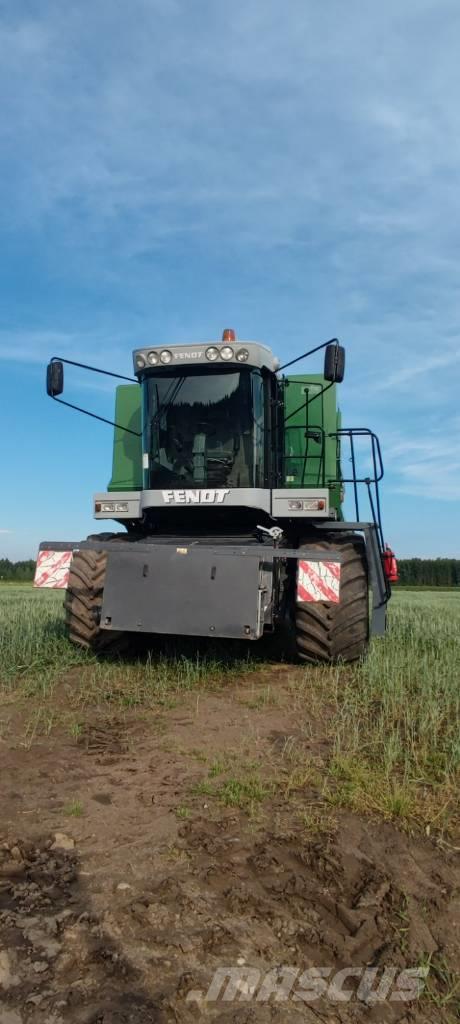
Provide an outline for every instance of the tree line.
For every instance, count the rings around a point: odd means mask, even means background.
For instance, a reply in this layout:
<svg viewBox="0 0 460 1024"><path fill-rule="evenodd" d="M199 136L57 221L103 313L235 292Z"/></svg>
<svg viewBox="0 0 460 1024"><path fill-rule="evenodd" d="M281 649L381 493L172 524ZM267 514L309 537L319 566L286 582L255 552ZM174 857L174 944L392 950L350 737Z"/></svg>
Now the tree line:
<svg viewBox="0 0 460 1024"><path fill-rule="evenodd" d="M33 580L35 571L35 560L26 560L13 563L8 558L0 558L0 580L15 582L25 582Z"/></svg>
<svg viewBox="0 0 460 1024"><path fill-rule="evenodd" d="M411 558L398 560L399 584L403 586L460 587L460 560L451 558L438 558L432 559Z"/></svg>

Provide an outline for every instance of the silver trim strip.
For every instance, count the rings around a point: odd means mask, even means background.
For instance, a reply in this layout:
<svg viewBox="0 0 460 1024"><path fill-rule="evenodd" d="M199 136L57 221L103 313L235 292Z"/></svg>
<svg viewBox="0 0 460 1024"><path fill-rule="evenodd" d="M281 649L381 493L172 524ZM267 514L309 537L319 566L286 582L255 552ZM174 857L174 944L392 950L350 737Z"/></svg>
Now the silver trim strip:
<svg viewBox="0 0 460 1024"><path fill-rule="evenodd" d="M141 519L144 511L151 508L171 508L217 506L254 508L267 513L275 518L305 518L326 519L330 517L328 489L296 488L269 489L259 488L187 488L160 489L139 491L101 492L94 495L94 507L95 503L128 504L128 512L94 512L94 519ZM305 502L309 500L321 500L325 502L324 510L309 510L304 507L298 510L293 510L288 507L290 501Z"/></svg>

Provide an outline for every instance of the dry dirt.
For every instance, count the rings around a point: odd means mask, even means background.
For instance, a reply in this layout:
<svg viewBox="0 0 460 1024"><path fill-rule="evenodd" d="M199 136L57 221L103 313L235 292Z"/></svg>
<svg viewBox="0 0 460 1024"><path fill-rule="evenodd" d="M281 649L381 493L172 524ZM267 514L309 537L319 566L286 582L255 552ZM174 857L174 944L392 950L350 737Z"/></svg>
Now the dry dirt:
<svg viewBox="0 0 460 1024"><path fill-rule="evenodd" d="M390 823L334 810L335 825L315 788L286 768L286 753L294 743L314 758L326 741L317 722L304 733L287 699L274 706L257 699L269 683L283 693L283 672L274 668L228 684L223 691L183 696L179 707L107 718L99 711L87 712L80 735L73 737L61 727L24 744L24 708L11 704L4 709L0 758L1 840L0 855L0 1024L164 1024L202 1020L230 1022L370 1022L449 1021L455 1018L452 977L460 962L460 872L456 851L441 849L425 836L405 834ZM415 1001L374 1003L353 997L349 1002L286 1000L257 1001L242 987L236 1000L205 1001L204 997L216 968L243 966L266 971L287 965L300 973L312 967L376 966L415 967L430 954L437 967L432 976L432 997ZM261 802L225 807L211 791L229 777L250 777L256 763L263 777L279 780ZM358 988L352 977L344 987Z"/></svg>

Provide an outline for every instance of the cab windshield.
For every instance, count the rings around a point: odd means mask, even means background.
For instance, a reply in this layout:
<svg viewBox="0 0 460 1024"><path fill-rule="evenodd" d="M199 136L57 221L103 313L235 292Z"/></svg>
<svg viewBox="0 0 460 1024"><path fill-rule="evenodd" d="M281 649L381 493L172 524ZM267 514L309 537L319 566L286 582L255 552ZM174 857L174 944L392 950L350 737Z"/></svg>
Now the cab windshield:
<svg viewBox="0 0 460 1024"><path fill-rule="evenodd" d="M264 417L263 380L260 372L248 369L216 372L214 368L207 372L190 370L185 374L168 374L164 371L148 376L144 383L144 450L149 455L146 486L152 489L166 487L261 487L264 483Z"/></svg>

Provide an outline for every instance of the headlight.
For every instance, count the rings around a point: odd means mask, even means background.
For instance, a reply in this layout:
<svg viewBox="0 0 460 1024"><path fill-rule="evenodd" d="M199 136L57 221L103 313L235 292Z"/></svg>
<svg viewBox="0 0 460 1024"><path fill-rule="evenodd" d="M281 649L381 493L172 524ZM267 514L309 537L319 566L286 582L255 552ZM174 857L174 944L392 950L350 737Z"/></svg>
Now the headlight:
<svg viewBox="0 0 460 1024"><path fill-rule="evenodd" d="M219 358L219 351L216 346L212 346L206 349L206 358L211 361L214 361Z"/></svg>
<svg viewBox="0 0 460 1024"><path fill-rule="evenodd" d="M326 507L326 503L324 499L309 499L303 500L296 499L288 501L288 511L324 511Z"/></svg>
<svg viewBox="0 0 460 1024"><path fill-rule="evenodd" d="M234 357L234 353L233 349L229 346L224 346L224 347L220 349L220 355L222 359L226 361L230 360Z"/></svg>
<svg viewBox="0 0 460 1024"><path fill-rule="evenodd" d="M246 361L249 357L249 352L247 349L243 348L236 353L236 357L238 361L242 362Z"/></svg>
<svg viewBox="0 0 460 1024"><path fill-rule="evenodd" d="M109 513L118 512L128 512L129 508L128 502L95 502L95 512Z"/></svg>
<svg viewBox="0 0 460 1024"><path fill-rule="evenodd" d="M136 366L140 369L146 366L146 362L145 358L141 355L137 355L136 358Z"/></svg>
<svg viewBox="0 0 460 1024"><path fill-rule="evenodd" d="M171 352L168 350L163 350L160 355L160 359L163 364L167 364L171 362L173 357Z"/></svg>
<svg viewBox="0 0 460 1024"><path fill-rule="evenodd" d="M154 365L158 364L159 360L158 352L150 351L147 356L148 361L150 365Z"/></svg>

